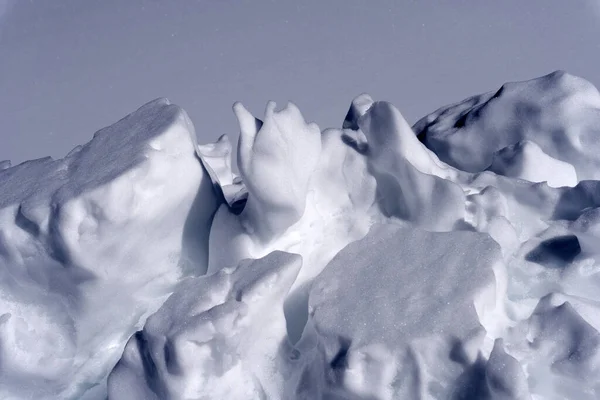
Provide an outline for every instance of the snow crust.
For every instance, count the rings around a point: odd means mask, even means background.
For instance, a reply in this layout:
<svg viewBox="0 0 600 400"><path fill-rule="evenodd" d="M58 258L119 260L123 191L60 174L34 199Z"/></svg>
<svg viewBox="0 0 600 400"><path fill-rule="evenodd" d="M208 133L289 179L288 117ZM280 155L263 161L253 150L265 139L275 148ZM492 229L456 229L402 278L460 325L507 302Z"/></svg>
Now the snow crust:
<svg viewBox="0 0 600 400"><path fill-rule="evenodd" d="M184 399L600 399L600 192L598 148L600 94L590 83L561 71L538 79L507 84L496 92L476 96L428 115L411 128L395 106L363 94L354 99L340 129L319 129L291 103L280 109L271 101L259 120L238 102L232 107L241 131L236 153L239 176L231 170L232 145L225 135L214 144L196 145L193 126L183 111L165 100L152 101L118 123L97 133L92 141L61 160L37 160L0 170L0 322L0 393L2 398Z"/></svg>

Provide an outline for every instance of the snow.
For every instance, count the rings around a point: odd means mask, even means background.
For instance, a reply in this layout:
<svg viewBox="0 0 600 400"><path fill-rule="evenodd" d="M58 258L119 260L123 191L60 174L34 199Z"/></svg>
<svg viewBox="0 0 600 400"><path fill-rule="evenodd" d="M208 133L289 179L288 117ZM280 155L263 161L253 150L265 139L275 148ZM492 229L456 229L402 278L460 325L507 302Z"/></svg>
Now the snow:
<svg viewBox="0 0 600 400"><path fill-rule="evenodd" d="M240 126L240 135L238 149L238 169L248 191L248 201L241 215L242 223L255 237L264 242L268 242L285 231L290 226L299 220L304 213L309 180L317 164L321 150L320 130L316 124L306 124L299 110L294 104L290 103L280 111L275 111L276 106L275 102L269 102L266 108L264 122L259 122L239 103L234 104L233 108Z"/></svg>
<svg viewBox="0 0 600 400"><path fill-rule="evenodd" d="M485 337L485 331L480 321L485 313L495 308L495 302L502 294L495 294L494 266L503 260L499 246L486 234L467 232L435 233L396 224L374 225L366 237L341 251L314 281L309 300L309 326L316 338L302 338L316 342L314 350L318 355L307 354L313 360L304 366L317 381L302 381L302 385L315 389L308 398L379 398L384 399L446 397L462 389L456 386L459 376L472 381L475 377L467 377L477 357L477 351Z"/></svg>
<svg viewBox="0 0 600 400"><path fill-rule="evenodd" d="M237 267L224 269L206 278L200 276L185 280L158 312L149 318L143 330L129 340L122 358L109 377L109 397L130 399L201 398L208 392L215 398L230 399L275 398L282 391L281 360L274 356L285 337L285 320L282 307L271 307L271 303L280 305L301 267L301 256L283 252L274 252L258 260L244 260Z"/></svg>
<svg viewBox="0 0 600 400"><path fill-rule="evenodd" d="M524 82L514 82L503 85L498 91L472 97L454 105L444 107L425 117L415 124L414 129L428 148L432 149L442 160L462 170L473 172L483 171L491 165L494 154L508 146L527 140L536 144L548 156L571 164L575 169L579 180L600 178L600 167L599 145L600 93L591 83L562 71L557 71L548 75Z"/></svg>
<svg viewBox="0 0 600 400"><path fill-rule="evenodd" d="M43 159L27 162L0 172L0 300L2 307L0 397L8 399L34 398L38 399L81 398L87 391L89 398L96 398L106 391L105 377L121 355L126 339L142 327L146 317L156 311L183 276L204 274L207 267L207 245L210 220L218 205L208 179L196 157L193 126L182 109L161 98L146 105L114 125L98 132L88 144L75 149L62 160Z"/></svg>
<svg viewBox="0 0 600 400"><path fill-rule="evenodd" d="M232 107L241 131L235 154L227 135L212 144L195 144L194 127L183 110L159 98L99 133L61 160L41 159L14 166L0 164L0 344L0 393L2 398L165 399L449 399L600 399L600 251L600 186L597 151L600 120L600 94L589 82L559 71L536 80L506 84L497 92L475 96L427 115L412 128L394 105L363 94L353 100L341 128L320 129L291 103L279 110L269 101L263 119L256 118L239 102ZM239 176L232 171L232 156L237 157Z"/></svg>
<svg viewBox="0 0 600 400"><path fill-rule="evenodd" d="M517 178L533 182L546 182L550 187L573 186L577 185L577 175L573 166L565 162L552 158L542 151L540 147L533 142L526 140L506 147L495 153L493 159L492 163L488 169L500 175Z"/></svg>

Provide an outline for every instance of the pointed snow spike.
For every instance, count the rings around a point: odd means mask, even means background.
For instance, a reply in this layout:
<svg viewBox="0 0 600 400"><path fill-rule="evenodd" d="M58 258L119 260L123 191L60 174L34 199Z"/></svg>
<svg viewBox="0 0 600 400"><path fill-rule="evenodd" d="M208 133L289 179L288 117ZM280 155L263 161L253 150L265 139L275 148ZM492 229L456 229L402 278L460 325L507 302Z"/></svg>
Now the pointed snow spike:
<svg viewBox="0 0 600 400"><path fill-rule="evenodd" d="M241 102L236 102L233 106L233 110L238 122L240 129L240 134L238 142L237 160L240 171L243 175L243 171L250 161L252 156L252 151L257 133L261 129L263 122L255 117L245 108Z"/></svg>
<svg viewBox="0 0 600 400"><path fill-rule="evenodd" d="M248 142L253 143L255 137L260 127L257 123L257 119L245 108L241 102L236 102L233 106L233 110L236 116L240 129L240 135L243 140L248 140Z"/></svg>
<svg viewBox="0 0 600 400"><path fill-rule="evenodd" d="M359 130L358 119L367 112L374 102L370 95L364 93L354 98L344 120L342 127L344 129Z"/></svg>
<svg viewBox="0 0 600 400"><path fill-rule="evenodd" d="M271 117L275 114L276 102L271 100L267 103L265 111L265 121L270 117Z"/></svg>
<svg viewBox="0 0 600 400"><path fill-rule="evenodd" d="M284 110L285 110L297 116L301 117L302 120L305 120L304 119L301 112L296 104L291 101L288 101Z"/></svg>

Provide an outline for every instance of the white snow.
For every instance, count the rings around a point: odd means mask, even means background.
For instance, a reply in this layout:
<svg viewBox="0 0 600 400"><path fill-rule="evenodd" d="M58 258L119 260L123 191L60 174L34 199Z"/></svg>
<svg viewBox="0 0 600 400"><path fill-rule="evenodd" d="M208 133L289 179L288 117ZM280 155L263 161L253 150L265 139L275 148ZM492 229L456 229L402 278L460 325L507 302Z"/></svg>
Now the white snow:
<svg viewBox="0 0 600 400"><path fill-rule="evenodd" d="M374 226L366 237L341 251L315 280L309 299L309 326L302 340L314 342L313 353L302 355L309 360L302 366L301 374L310 371L298 384L306 398L357 398L412 399L427 398L434 395L442 399L468 395L459 393L466 388L456 384L460 379L478 384L474 365L486 333L480 321L485 318L484 314L494 310L496 298L502 298L502 292L497 294L493 269L502 259L499 246L486 234L467 232L432 233L407 225L386 224Z"/></svg>
<svg viewBox="0 0 600 400"><path fill-rule="evenodd" d="M283 389L284 360L275 356L285 336L285 321L282 308L271 305L282 303L301 266L301 256L283 252L273 252L260 260L243 260L236 268L227 268L207 277L190 278L182 283L177 292L170 297L159 311L148 319L144 329L129 340L121 360L109 377L109 397L137 400L172 398L201 398L209 392L214 398L231 399L245 399L276 398Z"/></svg>
<svg viewBox="0 0 600 400"><path fill-rule="evenodd" d="M533 182L546 182L550 187L573 186L577 185L577 176L574 168L571 164L552 158L542 151L540 147L533 142L526 140L506 147L495 153L493 159L492 163L488 169L500 175L522 179Z"/></svg>
<svg viewBox="0 0 600 400"><path fill-rule="evenodd" d="M414 125L414 130L423 140L427 147L431 149L444 161L460 169L472 172L482 171L491 165L494 153L506 147L525 140L533 142L550 157L569 163L575 168L578 179L598 179L600 175L600 143L597 138L600 133L598 122L600 115L600 93L591 83L562 71L555 72L530 81L507 83L494 93L488 93L472 97L454 105L444 107L425 117Z"/></svg>
<svg viewBox="0 0 600 400"><path fill-rule="evenodd" d="M106 390L106 376L120 356L127 338L143 326L145 318L159 307L183 276L204 274L207 267L207 248L209 224L217 205L210 183L196 157L193 126L183 110L163 100L155 100L114 125L95 134L91 142L72 151L66 158L56 161L49 158L27 162L0 172L0 304L2 316L0 331L0 398L73 399L102 397Z"/></svg>
<svg viewBox="0 0 600 400"><path fill-rule="evenodd" d="M600 94L589 82L560 71L538 79L504 85L498 92L479 95L432 113L411 128L395 106L362 93L352 103L341 128L322 129L305 118L292 102L280 110L270 101L261 120L237 102L233 108L241 130L236 152L239 176L231 168L232 147L226 135L213 144L196 145L193 126L183 110L158 99L96 135L62 160L40 159L12 167L0 162L0 398L164 399L600 399L600 157Z"/></svg>

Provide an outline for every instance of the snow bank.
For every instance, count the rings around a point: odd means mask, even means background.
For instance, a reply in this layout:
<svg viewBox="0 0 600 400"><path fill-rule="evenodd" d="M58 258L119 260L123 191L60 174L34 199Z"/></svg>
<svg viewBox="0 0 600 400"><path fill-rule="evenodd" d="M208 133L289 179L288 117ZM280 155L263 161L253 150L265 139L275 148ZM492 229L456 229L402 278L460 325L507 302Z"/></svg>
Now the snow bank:
<svg viewBox="0 0 600 400"><path fill-rule="evenodd" d="M75 149L65 158L56 161L49 158L27 162L0 172L0 304L2 309L0 373L0 397L10 399L99 398L106 389L102 382L120 356L127 338L143 325L145 318L156 310L183 276L203 274L206 270L209 225L217 203L208 179L196 157L194 129L185 112L162 98L146 105L117 123L96 133L91 142Z"/></svg>
<svg viewBox="0 0 600 400"><path fill-rule="evenodd" d="M559 72L530 81L504 85L498 92L476 96L433 113L411 128L395 106L363 94L353 101L340 129L318 129L291 103L279 111L271 101L260 120L238 103L233 106L241 130L236 152L240 175L231 172L232 147L226 136L211 144L196 146L191 123L180 109L161 100L148 104L61 160L41 159L0 171L0 234L2 351L0 385L3 397L70 398L109 399L395 399L402 398L461 399L599 399L600 291L600 181L597 176L600 94L585 80ZM105 380L124 347L121 360Z"/></svg>

